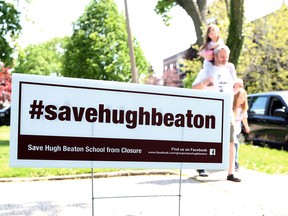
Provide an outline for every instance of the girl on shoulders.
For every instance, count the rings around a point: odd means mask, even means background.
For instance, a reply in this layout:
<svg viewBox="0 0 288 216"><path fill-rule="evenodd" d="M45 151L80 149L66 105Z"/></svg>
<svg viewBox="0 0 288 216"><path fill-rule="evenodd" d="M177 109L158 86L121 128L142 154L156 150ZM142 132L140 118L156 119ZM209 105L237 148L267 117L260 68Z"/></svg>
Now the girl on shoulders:
<svg viewBox="0 0 288 216"><path fill-rule="evenodd" d="M213 50L219 46L220 45L224 45L224 41L221 37L221 35L220 30L218 26L214 24L210 24L207 29L206 34L204 40L205 40L203 45L200 48L200 50L199 55L203 57L204 59L203 67L205 68L207 66L212 66L213 64Z"/></svg>

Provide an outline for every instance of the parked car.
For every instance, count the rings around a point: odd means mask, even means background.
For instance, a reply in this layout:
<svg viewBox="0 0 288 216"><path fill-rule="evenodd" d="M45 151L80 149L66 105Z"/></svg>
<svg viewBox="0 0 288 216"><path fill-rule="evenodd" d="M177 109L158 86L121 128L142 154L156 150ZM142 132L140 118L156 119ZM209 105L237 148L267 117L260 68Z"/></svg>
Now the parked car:
<svg viewBox="0 0 288 216"><path fill-rule="evenodd" d="M10 106L2 109L0 109L0 126L5 125L10 125L10 120L11 108Z"/></svg>
<svg viewBox="0 0 288 216"><path fill-rule="evenodd" d="M256 144L262 144L275 147L283 148L288 150L288 91L273 91L275 92L270 92L251 94L247 95L249 107L248 114L248 121L250 128L251 132L248 134L244 134L247 142L251 141Z"/></svg>

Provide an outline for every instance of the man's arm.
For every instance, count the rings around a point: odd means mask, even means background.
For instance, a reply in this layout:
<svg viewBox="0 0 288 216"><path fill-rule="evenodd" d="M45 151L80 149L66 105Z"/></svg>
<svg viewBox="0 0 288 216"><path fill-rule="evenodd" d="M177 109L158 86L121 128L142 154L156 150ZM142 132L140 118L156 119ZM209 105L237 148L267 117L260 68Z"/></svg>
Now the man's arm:
<svg viewBox="0 0 288 216"><path fill-rule="evenodd" d="M212 77L207 77L207 71L206 73L207 68L205 69L201 69L198 74L193 83L192 82L192 87L190 88L195 89L206 89L207 85L208 85L213 81Z"/></svg>
<svg viewBox="0 0 288 216"><path fill-rule="evenodd" d="M192 85L192 89L197 89L201 90L205 88L205 86L203 82L202 82Z"/></svg>
<svg viewBox="0 0 288 216"><path fill-rule="evenodd" d="M212 77L208 77L204 79L204 80L197 83L194 82L192 86L192 89L200 89L200 90L204 89L208 89L211 85L213 83L213 79Z"/></svg>
<svg viewBox="0 0 288 216"><path fill-rule="evenodd" d="M228 64L231 75L234 81L236 81L237 77L237 74L234 64L229 62Z"/></svg>

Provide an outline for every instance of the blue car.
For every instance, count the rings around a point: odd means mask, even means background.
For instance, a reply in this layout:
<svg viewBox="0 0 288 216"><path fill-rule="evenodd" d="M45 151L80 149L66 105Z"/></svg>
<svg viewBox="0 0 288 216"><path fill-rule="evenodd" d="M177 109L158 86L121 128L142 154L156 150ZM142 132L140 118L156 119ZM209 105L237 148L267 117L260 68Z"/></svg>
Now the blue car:
<svg viewBox="0 0 288 216"><path fill-rule="evenodd" d="M5 125L10 125L10 118L11 112L11 108L10 106L2 109L0 109L0 126Z"/></svg>
<svg viewBox="0 0 288 216"><path fill-rule="evenodd" d="M275 91L273 92L268 92L252 94L247 95L249 107L248 114L248 122L251 130L249 134L244 134L246 142L252 142L256 144L268 145L269 146L278 147L281 149L288 149L288 91Z"/></svg>

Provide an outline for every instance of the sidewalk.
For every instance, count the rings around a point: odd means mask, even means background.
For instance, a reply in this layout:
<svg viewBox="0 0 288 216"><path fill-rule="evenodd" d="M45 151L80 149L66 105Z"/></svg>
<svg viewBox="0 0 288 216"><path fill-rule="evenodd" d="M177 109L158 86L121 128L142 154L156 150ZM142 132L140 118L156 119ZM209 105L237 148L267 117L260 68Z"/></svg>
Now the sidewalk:
<svg viewBox="0 0 288 216"><path fill-rule="evenodd" d="M239 202L239 205L243 205L243 210L250 206L255 206L255 214L253 213L253 209L248 209L247 215L259 215L259 209L262 209L261 216L269 216L273 215L282 216L287 216L288 214L287 196L288 192L288 175L271 175L247 169L241 168L240 172L235 172L235 176L240 177L242 181L240 182L233 182L226 180L227 175L227 171L208 171L210 176L206 177L200 177L197 172L189 170L184 171L185 175L189 176L194 179L198 181L209 185L215 189L223 192L235 199L235 202ZM245 215L244 213L239 215ZM221 197L218 198L221 200Z"/></svg>
<svg viewBox="0 0 288 216"><path fill-rule="evenodd" d="M236 175L243 179L241 183L226 181L227 171L209 171L209 177L199 177L196 170L182 170L181 187L179 188L180 176L178 170L140 170L128 172L107 173L95 174L93 188L94 193L95 215L106 216L178 216L178 204L181 199L181 216L267 216L288 216L288 205L285 197L288 193L288 175L270 175L242 168ZM91 174L89 175L58 177L49 178L33 179L15 179L0 183L0 216L41 215L49 216L91 215ZM108 199L98 199L98 197L108 197ZM157 196L144 197L153 194ZM180 196L177 196L180 188ZM55 181L61 179L65 181ZM124 196L132 196L127 198Z"/></svg>

